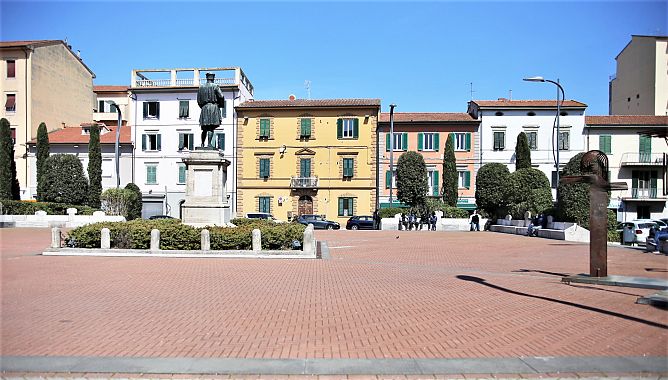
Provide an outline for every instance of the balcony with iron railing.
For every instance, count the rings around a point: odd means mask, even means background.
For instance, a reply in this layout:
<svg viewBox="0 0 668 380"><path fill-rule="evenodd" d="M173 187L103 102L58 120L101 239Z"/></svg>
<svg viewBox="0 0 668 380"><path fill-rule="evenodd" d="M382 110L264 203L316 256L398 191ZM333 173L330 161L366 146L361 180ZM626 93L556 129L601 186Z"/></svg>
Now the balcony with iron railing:
<svg viewBox="0 0 668 380"><path fill-rule="evenodd" d="M296 189L302 189L306 188L317 189L318 185L318 177L291 177L291 188Z"/></svg>
<svg viewBox="0 0 668 380"><path fill-rule="evenodd" d="M213 82L219 85L236 85L245 87L252 96L255 91L250 81L246 76L242 69L238 67L230 68L194 68L172 69L157 69L133 70L131 80L131 88L158 88L181 87L197 87L206 82L205 73L211 72L217 75Z"/></svg>
<svg viewBox="0 0 668 380"><path fill-rule="evenodd" d="M632 188L632 198L635 199L655 199L658 197L658 193L657 188Z"/></svg>
<svg viewBox="0 0 668 380"><path fill-rule="evenodd" d="M662 166L664 162L664 153L623 153L621 160L621 166Z"/></svg>

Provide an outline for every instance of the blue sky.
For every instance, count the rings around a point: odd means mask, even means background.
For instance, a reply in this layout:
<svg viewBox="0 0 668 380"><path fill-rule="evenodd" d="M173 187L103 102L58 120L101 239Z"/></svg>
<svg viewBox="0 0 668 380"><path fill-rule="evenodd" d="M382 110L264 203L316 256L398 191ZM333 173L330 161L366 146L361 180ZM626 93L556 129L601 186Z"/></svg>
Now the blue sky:
<svg viewBox="0 0 668 380"><path fill-rule="evenodd" d="M129 85L131 69L230 66L241 66L255 86L257 99L286 99L290 93L306 99L305 80L311 80L311 98L381 98L385 113L390 103L397 103L399 112L465 112L472 82L475 99L495 99L512 95L512 99L554 99L556 88L551 84L522 82L522 77L538 75L561 82L568 98L588 103L588 115L608 113L608 80L615 71L615 57L630 40L632 34L667 35L668 1L638 1L548 2L544 1L438 2L354 2L252 2L90 2L37 2L0 0L1 40L66 39L96 74L95 84Z"/></svg>

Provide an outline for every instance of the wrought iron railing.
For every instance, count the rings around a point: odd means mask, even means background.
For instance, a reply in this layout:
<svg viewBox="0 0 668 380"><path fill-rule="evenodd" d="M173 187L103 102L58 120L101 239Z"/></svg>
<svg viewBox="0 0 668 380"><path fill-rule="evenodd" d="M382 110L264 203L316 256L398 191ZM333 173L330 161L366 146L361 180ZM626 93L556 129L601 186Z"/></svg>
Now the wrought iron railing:
<svg viewBox="0 0 668 380"><path fill-rule="evenodd" d="M663 153L625 153L622 155L621 164L624 165L663 165Z"/></svg>
<svg viewBox="0 0 668 380"><path fill-rule="evenodd" d="M644 199L649 198L647 199L657 198L657 188L632 188L632 198L640 199Z"/></svg>
<svg viewBox="0 0 668 380"><path fill-rule="evenodd" d="M291 187L294 188L317 188L318 184L318 177L291 177Z"/></svg>

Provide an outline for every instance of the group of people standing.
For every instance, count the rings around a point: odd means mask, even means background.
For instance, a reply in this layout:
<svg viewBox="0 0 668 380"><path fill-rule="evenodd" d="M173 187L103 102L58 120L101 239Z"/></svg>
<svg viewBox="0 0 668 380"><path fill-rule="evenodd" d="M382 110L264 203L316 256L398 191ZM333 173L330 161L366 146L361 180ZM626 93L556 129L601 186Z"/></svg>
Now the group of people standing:
<svg viewBox="0 0 668 380"><path fill-rule="evenodd" d="M427 226L426 230L436 231L436 227L437 217L434 211L430 216L427 212L418 218L414 211L410 211L407 216L404 212L401 215L399 226L399 230L423 230L423 226L426 225Z"/></svg>

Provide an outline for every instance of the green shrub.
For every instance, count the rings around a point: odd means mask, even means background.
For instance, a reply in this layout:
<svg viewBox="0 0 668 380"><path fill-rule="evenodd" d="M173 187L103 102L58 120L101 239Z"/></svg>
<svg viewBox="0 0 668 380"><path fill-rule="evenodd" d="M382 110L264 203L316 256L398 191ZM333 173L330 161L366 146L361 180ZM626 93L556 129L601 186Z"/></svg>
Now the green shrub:
<svg viewBox="0 0 668 380"><path fill-rule="evenodd" d="M426 164L422 155L416 152L409 151L402 154L398 159L396 168L397 184L397 199L410 206L414 207L423 203L428 189Z"/></svg>
<svg viewBox="0 0 668 380"><path fill-rule="evenodd" d="M102 159L100 147L100 126L94 123L90 128L88 149L88 177L89 183L87 204L92 207L100 207L100 198L102 191Z"/></svg>
<svg viewBox="0 0 668 380"><path fill-rule="evenodd" d="M405 213L408 212L408 208L395 207L391 207L389 208L382 208L379 210L379 214L380 218L392 218L397 214Z"/></svg>
<svg viewBox="0 0 668 380"><path fill-rule="evenodd" d="M49 156L50 147L49 142L48 132L46 124L43 122L39 125L37 133L36 156L36 166L37 170L36 174L37 182L37 199L41 201L43 190L42 191L43 184L41 178L41 176L44 170L44 163Z"/></svg>
<svg viewBox="0 0 668 380"><path fill-rule="evenodd" d="M531 153L526 134L522 131L518 136L515 151L515 158L516 170L531 168Z"/></svg>
<svg viewBox="0 0 668 380"><path fill-rule="evenodd" d="M77 208L77 215L92 215L93 212L97 210L87 206L64 204L65 203L42 202L32 202L8 200L2 200L1 203L3 207L3 213L7 215L33 215L37 211L45 211L50 215L67 215L67 208Z"/></svg>
<svg viewBox="0 0 668 380"><path fill-rule="evenodd" d="M11 137L11 130L9 121L3 117L0 121L0 199L15 200L20 200L20 192L19 183L17 178L16 165L14 157L14 144Z"/></svg>
<svg viewBox="0 0 668 380"><path fill-rule="evenodd" d="M107 215L123 215L128 221L128 212L131 200L135 195L132 191L126 188L122 189L111 188L106 190L105 190L99 198L102 208Z"/></svg>
<svg viewBox="0 0 668 380"><path fill-rule="evenodd" d="M533 216L543 212L553 207L551 190L549 181L543 172L537 169L531 168L519 169L510 174L508 212L516 219L523 219L526 212L530 211Z"/></svg>
<svg viewBox="0 0 668 380"><path fill-rule="evenodd" d="M258 226L263 226L267 225L272 226L278 224L274 222L266 219L248 218L235 218L230 221L233 225L239 226L243 226L252 225L260 227Z"/></svg>
<svg viewBox="0 0 668 380"><path fill-rule="evenodd" d="M56 154L48 157L44 164L44 170L41 176L43 182L43 197L42 201L75 204L84 204L87 199L88 182L85 176L81 162L76 156L68 154Z"/></svg>
<svg viewBox="0 0 668 380"><path fill-rule="evenodd" d="M197 228L183 224L178 220L171 219L149 220L138 219L127 222L109 222L97 223L79 227L69 232L67 239L68 246L80 248L100 248L101 228L110 228L111 248L150 249L150 234L152 229L160 229L160 249L167 250L199 250L201 246L201 228ZM247 250L252 248L252 230L258 227L261 231L263 249L292 249L292 242L296 240L303 244L304 225L293 223L257 223L234 228L214 227L206 227L210 231L211 249L216 250Z"/></svg>
<svg viewBox="0 0 668 380"><path fill-rule="evenodd" d="M128 214L126 218L128 220L132 220L141 218L142 214L142 195L141 191L138 186L133 183L128 183L125 187L125 189L130 191L132 195L128 198Z"/></svg>
<svg viewBox="0 0 668 380"><path fill-rule="evenodd" d="M449 132L446 142L442 167L442 191L444 203L452 207L456 207L457 201L459 196L458 189L458 173L456 165L456 159L454 149L454 134Z"/></svg>
<svg viewBox="0 0 668 380"><path fill-rule="evenodd" d="M487 214L495 217L499 216L503 217L506 213L509 202L509 190L510 172L505 164L497 163L490 163L482 166L478 171L476 178L476 188L475 195L478 208L484 210Z"/></svg>
<svg viewBox="0 0 668 380"><path fill-rule="evenodd" d="M439 209L443 212L443 218L468 218L469 214L466 210L455 207L452 207L445 205Z"/></svg>

